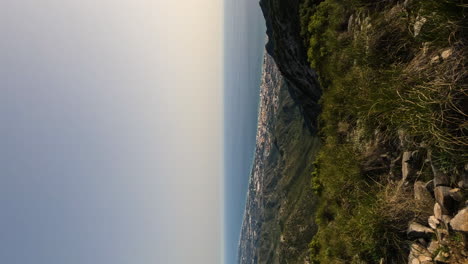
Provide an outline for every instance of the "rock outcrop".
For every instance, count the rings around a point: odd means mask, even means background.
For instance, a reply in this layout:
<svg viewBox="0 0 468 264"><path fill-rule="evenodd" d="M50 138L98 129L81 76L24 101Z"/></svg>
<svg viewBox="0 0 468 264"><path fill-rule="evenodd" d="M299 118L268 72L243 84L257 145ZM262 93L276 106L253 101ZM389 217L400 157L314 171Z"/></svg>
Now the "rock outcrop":
<svg viewBox="0 0 468 264"><path fill-rule="evenodd" d="M468 233L468 208L464 208L458 212L450 222L450 225L453 230Z"/></svg>
<svg viewBox="0 0 468 264"><path fill-rule="evenodd" d="M300 36L299 8L300 0L279 1L271 0L261 0L260 5L266 21L267 33L269 40L266 46L266 50L274 59L281 73L288 85L289 92L294 101L299 104L306 126L310 128L312 132L316 132L317 120L320 109L318 102L322 93L318 80L317 74L311 69L307 60L306 51Z"/></svg>

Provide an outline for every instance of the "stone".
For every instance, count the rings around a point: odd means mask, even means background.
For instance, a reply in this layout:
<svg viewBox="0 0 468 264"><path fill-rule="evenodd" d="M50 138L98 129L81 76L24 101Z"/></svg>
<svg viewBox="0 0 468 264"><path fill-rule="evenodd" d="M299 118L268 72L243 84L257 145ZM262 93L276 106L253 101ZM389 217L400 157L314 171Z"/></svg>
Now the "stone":
<svg viewBox="0 0 468 264"><path fill-rule="evenodd" d="M431 228L433 229L437 229L437 227L440 223L440 221L434 216L430 216L428 219L428 223Z"/></svg>
<svg viewBox="0 0 468 264"><path fill-rule="evenodd" d="M460 202L464 200L464 196L462 190L459 188L454 188L456 189L451 189L449 192L449 194L452 198L453 199L458 202Z"/></svg>
<svg viewBox="0 0 468 264"><path fill-rule="evenodd" d="M409 173L409 164L406 162L410 160L411 154L411 152L409 151L404 151L402 157L402 178L404 181L407 177Z"/></svg>
<svg viewBox="0 0 468 264"><path fill-rule="evenodd" d="M431 240L431 241L428 247L427 246L427 250L431 253L431 255L433 254L439 249L440 245L438 241L436 240Z"/></svg>
<svg viewBox="0 0 468 264"><path fill-rule="evenodd" d="M414 25L414 37L417 37L419 35L423 25L427 22L427 19L424 17L418 15L416 18L416 21Z"/></svg>
<svg viewBox="0 0 468 264"><path fill-rule="evenodd" d="M423 246L417 243L413 243L411 246L410 253L408 259L408 263L413 264L425 264L432 263L432 257L430 252Z"/></svg>
<svg viewBox="0 0 468 264"><path fill-rule="evenodd" d="M431 229L418 223L412 222L409 226L407 230L407 234L410 239L426 238L430 238L433 233L434 235L434 231Z"/></svg>
<svg viewBox="0 0 468 264"><path fill-rule="evenodd" d="M431 58L431 64L438 63L440 61L440 57L437 55Z"/></svg>
<svg viewBox="0 0 468 264"><path fill-rule="evenodd" d="M442 209L440 205L436 202L434 206L434 215L437 220L442 220Z"/></svg>
<svg viewBox="0 0 468 264"><path fill-rule="evenodd" d="M446 186L436 186L434 190L434 194L436 202L440 205L442 209L442 213L445 214L449 215L453 210L455 208L456 204L452 197L450 196L450 192L451 188Z"/></svg>
<svg viewBox="0 0 468 264"><path fill-rule="evenodd" d="M414 184L414 196L415 200L427 202L425 203L432 203L433 201L431 194L425 186L427 185L424 182L420 181L416 181Z"/></svg>
<svg viewBox="0 0 468 264"><path fill-rule="evenodd" d="M442 51L441 55L442 59L446 60L447 59L452 55L453 51L450 47L449 49L447 49L443 51Z"/></svg>
<svg viewBox="0 0 468 264"><path fill-rule="evenodd" d="M463 232L468 233L468 208L464 208L457 213L450 222L450 225L453 230Z"/></svg>

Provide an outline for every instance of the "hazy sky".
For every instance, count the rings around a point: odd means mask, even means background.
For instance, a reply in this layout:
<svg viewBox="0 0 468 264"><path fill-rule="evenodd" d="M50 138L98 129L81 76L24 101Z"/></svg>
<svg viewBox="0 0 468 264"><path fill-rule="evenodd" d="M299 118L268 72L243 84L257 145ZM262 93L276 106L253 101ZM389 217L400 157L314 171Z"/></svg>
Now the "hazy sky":
<svg viewBox="0 0 468 264"><path fill-rule="evenodd" d="M240 231L245 207L246 196L255 148L260 81L266 32L264 19L259 6L258 0L225 0L224 51L225 60L224 88L225 86L224 103L225 113L224 117L225 157L225 207L225 256L226 264L232 264L236 262Z"/></svg>
<svg viewBox="0 0 468 264"><path fill-rule="evenodd" d="M0 263L17 264L139 264L220 263L222 257L221 220L222 215L223 111L222 79L223 69L223 3L219 0L194 0L174 1L152 0L0 0L0 7L0 196Z"/></svg>

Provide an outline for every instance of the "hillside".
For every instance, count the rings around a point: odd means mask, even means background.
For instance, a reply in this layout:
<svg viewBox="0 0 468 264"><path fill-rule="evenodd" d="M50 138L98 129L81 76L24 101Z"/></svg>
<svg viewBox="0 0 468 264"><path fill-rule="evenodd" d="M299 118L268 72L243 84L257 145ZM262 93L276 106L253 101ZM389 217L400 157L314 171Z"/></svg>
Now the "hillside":
<svg viewBox="0 0 468 264"><path fill-rule="evenodd" d="M269 41L265 48L274 61L268 61L267 71L275 73L275 80L262 87L261 120L257 137L257 151L240 245L241 263L468 263L468 210L467 206L468 188L468 88L467 56L468 52L468 4L462 0L445 1L349 0L260 0L266 22Z"/></svg>
<svg viewBox="0 0 468 264"><path fill-rule="evenodd" d="M284 256L302 254L307 250L307 245L315 232L315 226L309 223L313 223L314 202L312 191L309 187L309 179L312 168L310 161L314 159L320 143L319 139L311 134L310 130L305 124L299 107L292 99L288 91L287 85L277 68L275 63L271 56L265 53L264 68L261 87L260 110L258 122L257 141L254 163L250 180L246 208L239 249L240 263L284 263Z"/></svg>

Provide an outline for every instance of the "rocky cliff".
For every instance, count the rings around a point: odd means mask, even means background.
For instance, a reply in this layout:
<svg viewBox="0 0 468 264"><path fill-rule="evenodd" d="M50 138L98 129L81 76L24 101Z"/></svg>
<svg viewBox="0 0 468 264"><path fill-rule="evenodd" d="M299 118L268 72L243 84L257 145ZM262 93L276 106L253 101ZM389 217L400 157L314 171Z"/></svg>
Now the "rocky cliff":
<svg viewBox="0 0 468 264"><path fill-rule="evenodd" d="M281 73L288 85L288 89L291 96L299 106L305 121L305 125L313 131L316 131L317 119L320 109L318 102L321 96L321 91L316 72L311 69L307 60L306 51L302 43L300 35L299 9L300 1L296 0L283 1L277 0L261 0L260 4L265 18L269 40L266 46L266 50L274 59Z"/></svg>

